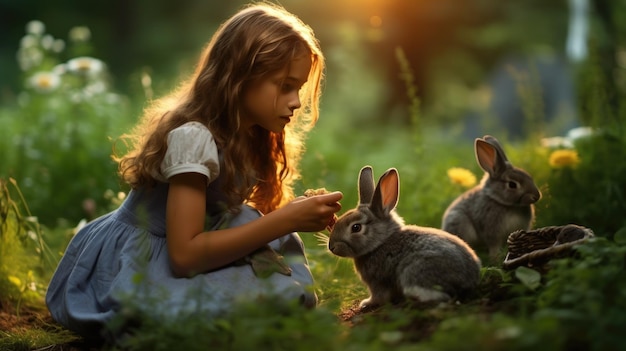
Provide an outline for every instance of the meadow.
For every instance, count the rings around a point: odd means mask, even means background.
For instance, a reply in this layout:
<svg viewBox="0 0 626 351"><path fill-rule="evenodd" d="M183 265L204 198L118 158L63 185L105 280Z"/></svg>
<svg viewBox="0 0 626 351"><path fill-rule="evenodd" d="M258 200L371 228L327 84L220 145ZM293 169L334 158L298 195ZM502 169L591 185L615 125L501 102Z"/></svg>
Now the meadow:
<svg viewBox="0 0 626 351"><path fill-rule="evenodd" d="M43 300L47 283L77 225L117 207L128 189L118 181L110 156L114 139L133 125L146 99L154 95L153 77L143 72L137 93L123 94L113 90L105 63L91 55L88 29L77 27L64 47L46 33L42 23L32 22L17 54L24 77L24 89L0 109L0 310L0 350L71 350L90 349L123 350L254 350L475 350L617 350L626 348L626 217L626 110L623 104L626 88L609 92L600 72L601 64L591 59L578 70L577 87L583 92L579 106L584 135L548 135L543 115L535 108L543 104L530 85L524 98L526 137L514 140L504 129L489 129L502 141L510 161L532 173L544 197L536 204L536 228L573 223L593 229L596 237L577 247L574 256L552 260L546 272L525 267L509 270L483 257L480 286L468 301L427 307L404 304L361 313L356 304L368 294L354 271L351 260L332 256L320 237L329 233L302 233L321 305L312 310L270 299L243 303L225 317L211 320L188 314L174 320L145 320L128 336L115 345L90 345L49 319ZM376 98L384 89L364 58L327 74L336 74L325 90L322 117L308 139L297 194L316 187L342 191L344 211L357 204L357 171L366 164L373 166L376 178L391 166L399 170L401 185L398 213L409 223L438 227L447 204L483 177L474 157L472 138L464 134L463 117L451 106L449 111L425 109L416 94L411 69L400 48L396 53L407 96L402 109L381 117ZM341 60L359 47L329 53L330 60ZM455 90L458 99L468 103L476 96ZM455 177L451 169L462 169L464 177ZM397 113L408 115L409 119L394 118Z"/></svg>

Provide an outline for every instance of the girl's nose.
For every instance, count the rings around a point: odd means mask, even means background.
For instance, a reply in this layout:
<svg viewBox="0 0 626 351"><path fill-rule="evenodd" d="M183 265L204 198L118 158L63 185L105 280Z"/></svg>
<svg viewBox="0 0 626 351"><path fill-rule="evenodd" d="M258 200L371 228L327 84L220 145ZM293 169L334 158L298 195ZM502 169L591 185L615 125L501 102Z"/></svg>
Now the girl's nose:
<svg viewBox="0 0 626 351"><path fill-rule="evenodd" d="M295 98L290 99L290 101L288 105L289 108L292 112L297 109L301 107L301 102L299 96L300 95L296 93L294 97Z"/></svg>

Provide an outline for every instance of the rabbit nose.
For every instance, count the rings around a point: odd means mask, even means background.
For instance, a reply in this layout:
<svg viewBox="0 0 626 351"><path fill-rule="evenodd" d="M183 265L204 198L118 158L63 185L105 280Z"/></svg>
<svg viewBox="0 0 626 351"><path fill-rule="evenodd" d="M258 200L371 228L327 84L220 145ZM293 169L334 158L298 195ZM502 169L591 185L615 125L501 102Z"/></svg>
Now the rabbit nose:
<svg viewBox="0 0 626 351"><path fill-rule="evenodd" d="M540 200L542 196L541 192L537 190L534 194L531 195L531 200L533 200L533 202L536 202Z"/></svg>

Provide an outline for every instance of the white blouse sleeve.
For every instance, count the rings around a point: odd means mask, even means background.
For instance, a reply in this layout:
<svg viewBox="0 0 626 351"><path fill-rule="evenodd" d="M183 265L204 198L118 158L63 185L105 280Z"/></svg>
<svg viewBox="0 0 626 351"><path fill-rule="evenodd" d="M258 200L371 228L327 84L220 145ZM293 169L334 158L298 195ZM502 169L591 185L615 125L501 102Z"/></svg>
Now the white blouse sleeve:
<svg viewBox="0 0 626 351"><path fill-rule="evenodd" d="M161 165L161 174L166 180L175 175L183 173L199 173L207 176L207 184L216 179L219 173L219 161L217 147L213 137L210 131L205 126L198 122L189 122L169 132L168 137L168 144L166 153Z"/></svg>

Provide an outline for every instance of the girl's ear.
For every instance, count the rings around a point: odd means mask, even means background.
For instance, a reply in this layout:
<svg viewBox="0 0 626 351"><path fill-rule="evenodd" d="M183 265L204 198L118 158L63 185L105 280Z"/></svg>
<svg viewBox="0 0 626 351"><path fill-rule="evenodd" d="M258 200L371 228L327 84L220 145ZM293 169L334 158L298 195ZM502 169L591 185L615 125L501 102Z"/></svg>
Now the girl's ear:
<svg viewBox="0 0 626 351"><path fill-rule="evenodd" d="M380 178L375 190L371 206L373 212L380 216L387 216L397 205L399 197L399 176L397 170L394 168L390 168Z"/></svg>
<svg viewBox="0 0 626 351"><path fill-rule="evenodd" d="M359 205L368 205L372 202L372 198L374 193L374 183L372 167L367 165L360 170L359 177L358 189L359 193Z"/></svg>

